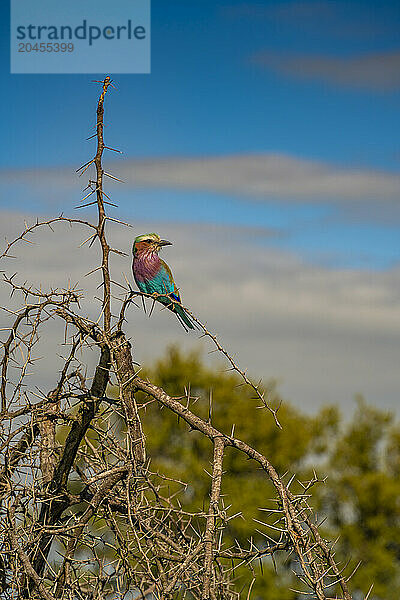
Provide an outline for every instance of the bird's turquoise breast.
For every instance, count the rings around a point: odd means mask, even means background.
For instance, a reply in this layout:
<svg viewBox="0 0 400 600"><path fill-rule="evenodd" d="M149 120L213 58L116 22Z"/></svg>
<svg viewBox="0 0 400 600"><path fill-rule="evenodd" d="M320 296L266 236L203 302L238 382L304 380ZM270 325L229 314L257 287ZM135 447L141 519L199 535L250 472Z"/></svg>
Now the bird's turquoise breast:
<svg viewBox="0 0 400 600"><path fill-rule="evenodd" d="M146 291L146 293L153 294L153 293L164 294L164 293L169 294L174 292L174 286L171 282L169 278L168 273L161 269L153 278L151 278L144 282L141 282L139 287L141 291ZM146 289L141 290L142 287Z"/></svg>

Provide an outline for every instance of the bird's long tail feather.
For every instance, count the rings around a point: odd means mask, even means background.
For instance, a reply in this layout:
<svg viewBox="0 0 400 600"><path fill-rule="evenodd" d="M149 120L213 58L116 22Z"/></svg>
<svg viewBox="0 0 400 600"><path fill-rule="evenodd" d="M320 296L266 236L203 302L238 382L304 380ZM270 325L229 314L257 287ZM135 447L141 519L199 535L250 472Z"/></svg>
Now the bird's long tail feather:
<svg viewBox="0 0 400 600"><path fill-rule="evenodd" d="M176 314L179 320L185 328L191 329L195 329L194 325L187 314L182 306L176 301L172 299L168 296L161 296L157 297L157 301L158 300L173 312Z"/></svg>
<svg viewBox="0 0 400 600"><path fill-rule="evenodd" d="M174 309L174 311L183 322L189 329L193 329L195 328L192 322L189 317L185 311L181 306L177 305L176 305Z"/></svg>

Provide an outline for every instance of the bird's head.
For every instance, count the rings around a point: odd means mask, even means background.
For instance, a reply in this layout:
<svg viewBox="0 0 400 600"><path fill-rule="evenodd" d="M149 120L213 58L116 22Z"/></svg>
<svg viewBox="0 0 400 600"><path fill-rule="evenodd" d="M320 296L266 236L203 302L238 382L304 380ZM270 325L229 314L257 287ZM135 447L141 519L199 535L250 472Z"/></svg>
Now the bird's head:
<svg viewBox="0 0 400 600"><path fill-rule="evenodd" d="M141 251L150 252L158 252L163 246L172 245L172 243L166 240L161 239L159 235L155 233L148 234L143 234L135 238L133 246L133 252L134 256L137 252L143 252Z"/></svg>

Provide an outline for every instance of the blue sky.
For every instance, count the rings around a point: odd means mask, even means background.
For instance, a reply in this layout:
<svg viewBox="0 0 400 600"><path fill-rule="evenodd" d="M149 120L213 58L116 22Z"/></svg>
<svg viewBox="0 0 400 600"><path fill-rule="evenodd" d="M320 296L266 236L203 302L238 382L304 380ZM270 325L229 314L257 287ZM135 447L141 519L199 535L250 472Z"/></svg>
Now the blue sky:
<svg viewBox="0 0 400 600"><path fill-rule="evenodd" d="M171 3L152 0L152 75L117 75L117 88L108 98L107 111L110 116L110 143L124 150L124 158L135 158L278 154L327 164L333 168L399 173L400 153L398 138L400 89L399 78L391 78L391 69L400 69L398 34L400 22L400 6L396 1L325 1L253 2L202 0L201 4L182 0ZM399 217L392 219L389 206L387 222L376 221L380 198L375 199L375 212L370 204L354 218L336 205L334 196L308 202L306 197L287 201L270 194L257 203L246 194L225 194L215 190L171 190L156 181L153 187L138 194L130 189L117 191L121 211L128 217L146 217L185 222L216 222L231 225L245 224L277 229L269 242L295 251L312 260L341 265L384 268L398 262ZM1 4L2 80L2 132L6 143L1 145L0 162L3 169L58 166L70 168L84 162L91 147L82 139L91 132L95 91L90 75L9 75L8 18L6 3ZM14 188L14 203L36 211L41 210L39 197ZM368 64L368 57L378 56L378 66ZM349 71L344 83L338 74Z"/></svg>

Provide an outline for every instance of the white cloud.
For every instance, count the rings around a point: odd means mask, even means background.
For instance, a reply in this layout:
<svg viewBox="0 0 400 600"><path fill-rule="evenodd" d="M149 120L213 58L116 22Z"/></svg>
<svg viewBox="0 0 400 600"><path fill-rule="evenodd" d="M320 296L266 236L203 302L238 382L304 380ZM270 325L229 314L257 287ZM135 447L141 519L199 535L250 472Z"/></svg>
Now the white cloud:
<svg viewBox="0 0 400 600"><path fill-rule="evenodd" d="M266 68L270 69L297 79L323 81L336 86L343 86L353 88L363 88L375 91L388 91L398 89L400 85L400 50L376 53L362 54L350 56L327 56L316 54L305 55L297 54L276 54L268 51L260 52L251 57L252 62Z"/></svg>
<svg viewBox="0 0 400 600"><path fill-rule="evenodd" d="M387 199L395 197L400 192L400 176L382 172L362 169L345 169L314 161L301 159L279 154L266 154L262 155L237 155L197 158L122 162L117 168L120 174L129 184L141 186L157 186L225 192L269 198L285 198L295 201L327 199L333 201L376 199Z"/></svg>
<svg viewBox="0 0 400 600"><path fill-rule="evenodd" d="M345 168L313 160L303 159L283 154L268 153L194 157L190 158L132 159L109 164L106 168L124 180L129 187L185 189L234 194L262 199L279 199L290 202L324 202L337 203L392 202L397 199L400 191L400 175L387 172L353 167ZM16 185L23 183L55 192L59 186L66 188L79 188L79 184L86 183L77 179L72 168L49 168L36 170L30 169L0 171L0 182Z"/></svg>
<svg viewBox="0 0 400 600"><path fill-rule="evenodd" d="M353 270L335 270L306 264L294 256L255 243L258 234L243 236L240 230L213 226L180 226L166 223L150 224L140 223L132 230L112 226L110 237L117 247L129 253L133 235L154 229L175 244L163 253L172 268L186 304L207 323L210 329L218 332L226 347L236 353L239 362L255 376L276 377L282 382L280 388L288 399L308 409L327 402L338 402L347 411L354 393L361 392L382 407L396 407L400 390L397 351L400 340L400 281L398 268L378 273ZM94 315L96 290L98 275L84 278L84 274L96 265L96 248L77 249L85 233L62 225L43 233L37 246L20 246L10 269L22 280L40 282L45 286L61 286L69 280L88 290L88 300L83 308ZM132 307L128 316L127 331L131 337L136 360L145 361L161 354L166 344L175 341L184 348L201 345L194 333L186 334L171 313L155 309L150 320L140 309ZM51 364L61 366L56 356L55 332L62 338L64 327L51 325L41 353ZM2 213L0 233L8 237L23 224L20 215ZM130 258L115 257L112 262L115 281L124 283L123 270L130 277ZM1 302L8 302L6 286L0 286ZM49 369L44 367L40 375L50 386ZM1 317L3 325L6 320L3 312Z"/></svg>

